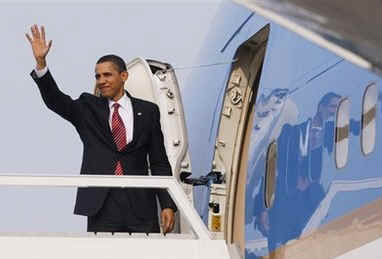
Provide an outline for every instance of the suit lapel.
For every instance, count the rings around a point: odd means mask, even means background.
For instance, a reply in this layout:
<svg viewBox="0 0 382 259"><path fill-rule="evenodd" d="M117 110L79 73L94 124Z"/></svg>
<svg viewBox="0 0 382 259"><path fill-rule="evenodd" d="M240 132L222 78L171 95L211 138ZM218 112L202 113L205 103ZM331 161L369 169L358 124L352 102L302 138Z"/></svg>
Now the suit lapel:
<svg viewBox="0 0 382 259"><path fill-rule="evenodd" d="M139 135L143 128L142 129L143 125L142 124L143 114L141 106L137 101L136 99L131 96L128 92L126 92L131 101L132 105L132 112L134 117L133 120L133 138L131 142L122 150L123 152L128 151L133 147L135 146L137 139Z"/></svg>

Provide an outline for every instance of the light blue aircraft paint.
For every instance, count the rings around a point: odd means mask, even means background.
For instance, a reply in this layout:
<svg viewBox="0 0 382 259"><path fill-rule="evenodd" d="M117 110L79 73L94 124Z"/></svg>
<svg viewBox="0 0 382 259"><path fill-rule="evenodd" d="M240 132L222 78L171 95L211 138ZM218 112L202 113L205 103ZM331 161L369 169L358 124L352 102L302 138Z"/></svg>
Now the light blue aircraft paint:
<svg viewBox="0 0 382 259"><path fill-rule="evenodd" d="M380 92L381 78L352 64L340 57L253 13L245 8L229 2L223 2L216 17L199 56L199 64L229 61L234 60L238 47L269 23L270 29L261 76L254 107L255 115L251 135L257 142L250 142L246 187L245 212L245 258L258 258L269 254L293 240L318 230L327 224L335 221L381 198L382 190L380 171L381 162L379 153L382 147L379 126L382 112L377 104L375 112L377 127L374 151L368 155L363 155L361 143L363 112L363 100L367 87L373 83ZM202 175L212 170L212 162L222 102L231 69L231 63L207 69L194 70L183 93L188 124L194 175ZM275 128L268 128L269 133L260 139L258 126L264 116L259 112L273 98L277 98L280 103L290 102L294 104L296 121L282 123ZM349 121L347 125L348 152L346 165L340 169L336 167L336 156L344 156L338 143L342 138L336 135L339 105L345 99L350 102ZM268 147L273 142L277 144L276 187L273 205L268 209L265 204L266 160ZM207 204L202 204L201 213L205 212ZM284 113L293 112L284 107ZM272 136L272 131L280 131ZM275 117L274 122L282 119Z"/></svg>

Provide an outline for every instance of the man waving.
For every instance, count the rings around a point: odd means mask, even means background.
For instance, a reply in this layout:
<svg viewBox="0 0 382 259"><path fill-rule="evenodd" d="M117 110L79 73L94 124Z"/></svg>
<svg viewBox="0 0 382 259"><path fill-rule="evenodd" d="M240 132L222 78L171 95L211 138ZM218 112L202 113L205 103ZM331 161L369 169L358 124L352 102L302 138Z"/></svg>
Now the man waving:
<svg viewBox="0 0 382 259"><path fill-rule="evenodd" d="M76 129L83 144L83 156L81 170L81 174L130 175L148 175L148 167L153 175L171 176L171 170L165 150L160 124L160 114L157 105L133 97L123 88L128 76L125 63L120 57L113 55L105 55L96 62L95 73L96 86L101 93L100 97L85 93L75 100L60 91L47 66L46 57L52 45L52 41L47 42L45 36L45 30L43 26L32 25L30 36L27 32L26 36L31 45L36 62L36 68L30 73L39 89L44 102L47 107L71 123ZM78 188L75 210L75 214L88 216L88 231L95 232L159 232L156 197L158 197L161 208L161 219L164 233L169 232L173 229L176 206L166 191L157 189L115 188L96 188ZM147 160L149 156L149 166Z"/></svg>

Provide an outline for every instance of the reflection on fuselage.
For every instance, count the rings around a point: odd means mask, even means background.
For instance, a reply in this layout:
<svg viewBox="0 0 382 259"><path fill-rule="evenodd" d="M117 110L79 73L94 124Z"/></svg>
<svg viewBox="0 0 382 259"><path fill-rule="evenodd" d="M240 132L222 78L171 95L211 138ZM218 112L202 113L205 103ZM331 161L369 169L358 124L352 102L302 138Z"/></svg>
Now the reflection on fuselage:
<svg viewBox="0 0 382 259"><path fill-rule="evenodd" d="M254 206L247 206L246 216L248 224L253 222L255 230L267 239L268 252L274 251L291 240L299 238L304 228L322 200L325 196L325 189L321 182L323 154L324 150L330 155L334 148L334 134L335 130L334 117L341 96L330 91L322 97L318 104L316 113L312 117L301 123L293 125L288 123L284 124L280 134L277 139L278 157L275 201L272 208L266 209L264 202L264 175L255 181L255 172L266 171L259 168L265 164L264 153L260 159L252 156L249 161L248 181L247 198L254 197ZM355 136L360 134L360 123L352 120L350 124L350 130ZM257 188L252 188L255 182L259 182Z"/></svg>

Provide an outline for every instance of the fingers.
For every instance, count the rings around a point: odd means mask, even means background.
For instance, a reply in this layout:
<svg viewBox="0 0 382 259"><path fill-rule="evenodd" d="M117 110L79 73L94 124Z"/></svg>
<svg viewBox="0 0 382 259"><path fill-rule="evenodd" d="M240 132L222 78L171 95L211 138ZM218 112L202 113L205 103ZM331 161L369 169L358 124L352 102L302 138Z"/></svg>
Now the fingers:
<svg viewBox="0 0 382 259"><path fill-rule="evenodd" d="M164 209L161 214L161 222L164 235L165 234L170 232L173 230L175 222L175 218L174 213L172 209Z"/></svg>
<svg viewBox="0 0 382 259"><path fill-rule="evenodd" d="M173 230L175 222L175 216L173 212L172 212L171 216L169 220L169 223L168 232L171 232Z"/></svg>
<svg viewBox="0 0 382 259"><path fill-rule="evenodd" d="M46 67L46 57L52 45L52 41L50 40L48 44L46 44L45 35L45 30L44 26L41 26L41 32L36 24L35 24L30 27L31 32L31 36L27 33L25 34L27 38L31 45L32 51L37 63L37 68L42 68Z"/></svg>
<svg viewBox="0 0 382 259"><path fill-rule="evenodd" d="M163 212L162 210L161 217L161 225L163 233L166 234L167 232L167 226L166 228L167 221L164 213Z"/></svg>
<svg viewBox="0 0 382 259"><path fill-rule="evenodd" d="M39 39L40 37L40 33L37 25L35 23L31 28L31 32L34 39Z"/></svg>
<svg viewBox="0 0 382 259"><path fill-rule="evenodd" d="M45 39L45 30L44 26L41 26L41 34L43 39Z"/></svg>
<svg viewBox="0 0 382 259"><path fill-rule="evenodd" d="M41 37L40 31L38 25L35 24L34 26L36 34L36 39L40 39Z"/></svg>
<svg viewBox="0 0 382 259"><path fill-rule="evenodd" d="M44 26L41 26L41 33L42 39L45 45L46 42L45 39L45 30Z"/></svg>
<svg viewBox="0 0 382 259"><path fill-rule="evenodd" d="M41 26L41 32L36 24L35 24L30 27L31 32L31 37L27 32L25 35L29 42L33 45L33 44L37 44L46 50L49 51L52 45L52 41L50 40L47 45L46 42L46 38L45 27L43 26Z"/></svg>
<svg viewBox="0 0 382 259"><path fill-rule="evenodd" d="M45 43L45 30L44 26L41 26L41 33L40 30L37 24L35 24L31 26L31 33L33 37L33 39L40 39L44 41Z"/></svg>
<svg viewBox="0 0 382 259"><path fill-rule="evenodd" d="M52 45L52 40L50 40L48 44L48 51L47 49L48 53Z"/></svg>
<svg viewBox="0 0 382 259"><path fill-rule="evenodd" d="M174 225L174 221L171 221L167 229L167 232L165 233L169 233L173 231Z"/></svg>
<svg viewBox="0 0 382 259"><path fill-rule="evenodd" d="M164 234L169 233L167 232L171 232L171 223L169 218L165 217L164 225L163 230Z"/></svg>
<svg viewBox="0 0 382 259"><path fill-rule="evenodd" d="M25 35L29 42L32 44L32 40L28 33L25 33Z"/></svg>

